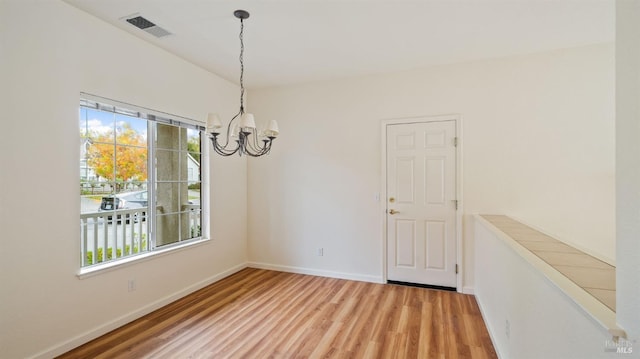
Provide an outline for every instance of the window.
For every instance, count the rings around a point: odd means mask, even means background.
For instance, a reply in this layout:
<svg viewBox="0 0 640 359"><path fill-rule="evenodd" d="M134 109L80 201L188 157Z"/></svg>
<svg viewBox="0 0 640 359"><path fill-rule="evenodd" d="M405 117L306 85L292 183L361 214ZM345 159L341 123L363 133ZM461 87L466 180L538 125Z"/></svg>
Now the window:
<svg viewBox="0 0 640 359"><path fill-rule="evenodd" d="M204 171L201 153L204 127L197 122L158 112L84 94L80 102L80 192L81 262L83 267L100 265L202 239L201 175Z"/></svg>

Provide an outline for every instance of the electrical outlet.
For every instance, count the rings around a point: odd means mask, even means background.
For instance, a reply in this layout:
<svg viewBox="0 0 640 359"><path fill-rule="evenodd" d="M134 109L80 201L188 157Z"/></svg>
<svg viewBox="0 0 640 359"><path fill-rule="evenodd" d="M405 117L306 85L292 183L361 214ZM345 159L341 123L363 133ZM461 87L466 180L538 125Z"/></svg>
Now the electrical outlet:
<svg viewBox="0 0 640 359"><path fill-rule="evenodd" d="M323 256L323 248L318 248L317 255L319 256Z"/></svg>
<svg viewBox="0 0 640 359"><path fill-rule="evenodd" d="M505 322L505 333L507 338L510 338L510 323L508 319Z"/></svg>
<svg viewBox="0 0 640 359"><path fill-rule="evenodd" d="M136 283L135 279L130 279L128 282L128 292L132 292L136 290Z"/></svg>

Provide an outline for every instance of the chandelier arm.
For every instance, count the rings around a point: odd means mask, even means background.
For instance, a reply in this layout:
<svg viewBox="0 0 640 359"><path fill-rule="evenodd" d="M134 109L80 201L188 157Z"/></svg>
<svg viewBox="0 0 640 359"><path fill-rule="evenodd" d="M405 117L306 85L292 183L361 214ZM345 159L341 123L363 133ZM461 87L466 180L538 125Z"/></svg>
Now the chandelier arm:
<svg viewBox="0 0 640 359"><path fill-rule="evenodd" d="M267 135L265 139L259 140L257 134L254 138L254 148L256 153L261 153L261 155L267 154L270 151L272 142L275 137L268 136ZM263 142L260 145L259 142Z"/></svg>
<svg viewBox="0 0 640 359"><path fill-rule="evenodd" d="M268 142L266 143L265 144L266 150L265 154L268 154L270 152L273 141L274 138L268 138Z"/></svg>
<svg viewBox="0 0 640 359"><path fill-rule="evenodd" d="M255 149L250 143L245 143L244 153L252 157L257 157L260 151Z"/></svg>
<svg viewBox="0 0 640 359"><path fill-rule="evenodd" d="M237 151L238 150L231 152L224 152L220 150L216 149L215 151L220 155L226 157L230 156L236 153Z"/></svg>
<svg viewBox="0 0 640 359"><path fill-rule="evenodd" d="M259 157L265 154L265 153L261 152L263 151L255 153L247 151L247 152L244 153L251 157Z"/></svg>
<svg viewBox="0 0 640 359"><path fill-rule="evenodd" d="M247 136L246 138L245 136L244 148L245 152L254 154L258 152L252 145L250 139L248 138L250 136Z"/></svg>
<svg viewBox="0 0 640 359"><path fill-rule="evenodd" d="M258 143L260 142L259 137L256 131L254 138L254 144L255 148L262 148L262 146ZM258 129L254 130L257 131L257 130Z"/></svg>
<svg viewBox="0 0 640 359"><path fill-rule="evenodd" d="M269 152L271 148L271 139L267 139L269 138L262 140L262 145L258 147L260 150L260 154L263 155L269 153Z"/></svg>
<svg viewBox="0 0 640 359"><path fill-rule="evenodd" d="M226 157L234 154L237 153L240 147L239 145L234 149L232 150L226 149L226 145L223 147L219 145L217 141L217 137L213 136L211 138L214 150L218 154Z"/></svg>
<svg viewBox="0 0 640 359"><path fill-rule="evenodd" d="M218 154L225 157L232 155L236 152L238 151L227 152L225 151L219 147L215 145L214 146L214 151Z"/></svg>
<svg viewBox="0 0 640 359"><path fill-rule="evenodd" d="M265 154L269 153L270 149L270 145L266 144L265 145L259 154L259 156L265 155Z"/></svg>
<svg viewBox="0 0 640 359"><path fill-rule="evenodd" d="M271 139L267 140L264 140L264 148L262 152L261 151L261 156L269 153L271 149L271 145L272 141Z"/></svg>
<svg viewBox="0 0 640 359"><path fill-rule="evenodd" d="M251 136L253 139L253 141L247 141L247 147L255 153L260 153L258 152L262 151L262 147L257 143L257 136L258 135L254 134Z"/></svg>
<svg viewBox="0 0 640 359"><path fill-rule="evenodd" d="M257 147L260 149L250 149L254 152L247 151L248 154L253 157L259 157L268 153L270 152L272 139L267 139L269 140L263 140L264 144L263 146Z"/></svg>
<svg viewBox="0 0 640 359"><path fill-rule="evenodd" d="M240 115L241 115L241 112L238 112L230 121L227 127L226 141L223 147L222 145L221 148L226 149L229 143L231 129L233 121Z"/></svg>

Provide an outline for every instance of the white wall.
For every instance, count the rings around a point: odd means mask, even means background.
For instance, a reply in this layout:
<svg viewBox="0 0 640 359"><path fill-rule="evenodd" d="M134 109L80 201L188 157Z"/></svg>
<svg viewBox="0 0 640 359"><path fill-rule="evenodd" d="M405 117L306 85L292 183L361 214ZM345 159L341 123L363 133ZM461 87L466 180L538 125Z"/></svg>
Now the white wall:
<svg viewBox="0 0 640 359"><path fill-rule="evenodd" d="M482 224L476 221L475 226L476 256L476 272L475 295L481 310L495 348L500 358L510 359L529 358L533 359L546 358L578 359L616 357L621 354L605 353L608 343L612 338L608 331L591 317L570 298L547 279L541 271L533 266Z"/></svg>
<svg viewBox="0 0 640 359"><path fill-rule="evenodd" d="M637 346L636 350L640 351L640 204L640 43L637 38L640 33L640 1L636 0L617 1L616 30L616 93L617 97L616 108L616 142L617 150L616 157L617 171L616 175L617 193L617 258L618 264L616 273L617 293L617 312L619 325L625 329L630 338L636 340Z"/></svg>
<svg viewBox="0 0 640 359"><path fill-rule="evenodd" d="M152 304L196 288L211 279L246 264L246 161L237 159L212 159L213 208L210 218L213 222L213 240L205 244L83 279L76 277L80 263L78 140L78 94L83 91L157 110L203 120L208 112L218 112L225 116L232 115L237 104L237 86L123 32L60 1L0 0L0 76L2 126L0 136L0 358L23 358L41 353L51 356L111 327L116 319L143 312ZM136 278L137 291L127 293L127 280Z"/></svg>
<svg viewBox="0 0 640 359"><path fill-rule="evenodd" d="M465 220L473 212L509 214L602 257L615 258L614 216L614 47L611 43L515 57L435 67L421 70L251 91L250 110L262 121L279 120L281 132L268 159L249 161L249 259L254 262L349 274L381 280L383 274L381 222L385 216L373 196L380 191L380 121L386 119L456 113L463 117L464 200ZM464 230L464 287L473 285L473 232L467 223ZM324 257L316 256L317 247L325 248Z"/></svg>

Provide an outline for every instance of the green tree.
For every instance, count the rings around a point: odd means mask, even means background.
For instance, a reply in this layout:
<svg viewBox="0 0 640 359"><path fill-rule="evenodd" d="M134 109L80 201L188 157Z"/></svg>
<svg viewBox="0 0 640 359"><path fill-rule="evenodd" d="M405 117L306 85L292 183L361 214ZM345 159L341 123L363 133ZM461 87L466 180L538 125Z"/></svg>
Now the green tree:
<svg viewBox="0 0 640 359"><path fill-rule="evenodd" d="M200 163L200 142L199 137L190 137L187 142L187 150L192 157L196 160L196 162Z"/></svg>

